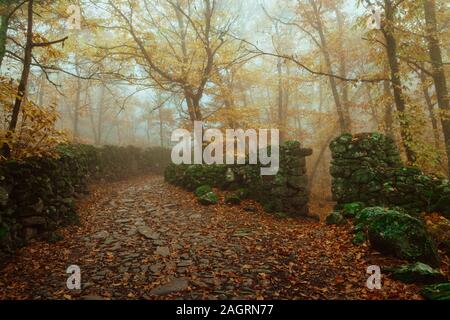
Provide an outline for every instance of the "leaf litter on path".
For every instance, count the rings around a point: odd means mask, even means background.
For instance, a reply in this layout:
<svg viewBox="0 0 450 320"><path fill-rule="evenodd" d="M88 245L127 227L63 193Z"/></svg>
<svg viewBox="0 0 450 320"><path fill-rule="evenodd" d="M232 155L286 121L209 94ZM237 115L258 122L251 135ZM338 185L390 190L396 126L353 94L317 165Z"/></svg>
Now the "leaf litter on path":
<svg viewBox="0 0 450 320"><path fill-rule="evenodd" d="M238 299L420 299L417 287L383 277L382 290L369 290L366 286L368 265L378 263L398 263L398 261L381 257L364 246L353 246L350 226L344 227L327 226L322 223L290 218L280 219L265 213L259 204L248 200L237 206L230 206L223 203L206 207L199 205L193 194L165 183L161 176L149 176L113 183L93 185L89 196L78 203L81 225L69 227L60 231L64 240L55 243L35 242L19 250L15 256L0 272L0 299ZM82 290L66 289L67 267L74 264L81 267Z"/></svg>

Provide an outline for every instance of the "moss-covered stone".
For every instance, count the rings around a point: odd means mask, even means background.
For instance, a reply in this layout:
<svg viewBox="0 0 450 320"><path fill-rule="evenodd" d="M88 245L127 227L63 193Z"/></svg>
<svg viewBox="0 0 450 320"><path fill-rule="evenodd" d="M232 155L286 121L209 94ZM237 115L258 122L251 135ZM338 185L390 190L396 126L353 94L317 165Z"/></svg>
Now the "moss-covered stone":
<svg viewBox="0 0 450 320"><path fill-rule="evenodd" d="M212 186L207 185L203 185L197 188L196 187L195 194L196 196L200 197L208 193L213 191L211 187Z"/></svg>
<svg viewBox="0 0 450 320"><path fill-rule="evenodd" d="M361 230L355 232L353 239L352 238L352 243L355 245L360 245L364 243L367 240L366 237L365 233Z"/></svg>
<svg viewBox="0 0 450 320"><path fill-rule="evenodd" d="M235 191L227 193L225 197L225 202L229 204L238 204L248 196L248 192L246 189L242 188Z"/></svg>
<svg viewBox="0 0 450 320"><path fill-rule="evenodd" d="M326 223L330 225L339 225L345 223L344 217L338 212L331 212L326 218Z"/></svg>
<svg viewBox="0 0 450 320"><path fill-rule="evenodd" d="M437 266L439 262L436 245L428 233L424 223L419 219L397 211L389 210L379 207L370 207L362 210L356 217L355 232L365 231L372 247L383 253L392 255L406 260L423 262L433 266Z"/></svg>
<svg viewBox="0 0 450 320"><path fill-rule="evenodd" d="M360 202L351 202L353 203L348 203L343 205L342 212L345 218L346 217L350 217L352 218L356 216L360 211L366 207L364 203Z"/></svg>
<svg viewBox="0 0 450 320"><path fill-rule="evenodd" d="M392 273L392 278L399 280L406 283L411 283L430 284L441 283L447 280L446 278L439 270L435 269L428 265L420 262L413 263L415 264L404 265L400 267L396 268L387 269L387 271Z"/></svg>
<svg viewBox="0 0 450 320"><path fill-rule="evenodd" d="M217 204L218 200L218 198L215 192L211 191L212 192L208 192L198 197L198 200L200 204L207 205L212 205Z"/></svg>
<svg viewBox="0 0 450 320"><path fill-rule="evenodd" d="M241 199L236 193L232 192L231 193L227 193L225 197L225 202L228 204L236 205L241 203Z"/></svg>
<svg viewBox="0 0 450 320"><path fill-rule="evenodd" d="M362 210L356 215L355 224L355 230L358 230L356 231L367 229L367 228L370 223L375 217L383 215L386 213L387 209L382 207L367 207Z"/></svg>
<svg viewBox="0 0 450 320"><path fill-rule="evenodd" d="M442 283L440 284L435 284L423 287L420 292L422 296L426 299L431 300L450 300L450 283Z"/></svg>

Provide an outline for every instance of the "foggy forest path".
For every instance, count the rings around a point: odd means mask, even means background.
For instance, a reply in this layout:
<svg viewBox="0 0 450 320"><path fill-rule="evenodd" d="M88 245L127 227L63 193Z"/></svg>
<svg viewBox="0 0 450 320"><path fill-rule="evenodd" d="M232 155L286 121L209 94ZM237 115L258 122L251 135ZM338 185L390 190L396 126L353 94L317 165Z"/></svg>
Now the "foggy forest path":
<svg viewBox="0 0 450 320"><path fill-rule="evenodd" d="M245 200L240 206L219 205L206 207L198 204L192 194L167 184L158 175L114 183L93 185L90 195L78 203L82 226L72 226L60 231L64 239L55 243L37 242L22 249L0 272L0 299L171 299L175 298L196 299L353 299L418 298L410 286L383 278L383 289L372 291L366 288L366 267L382 258L364 247L352 246L350 232L344 228L329 227L321 223L298 219L279 219L264 213L257 204ZM78 265L81 270L82 291L66 289L66 268L71 265Z"/></svg>

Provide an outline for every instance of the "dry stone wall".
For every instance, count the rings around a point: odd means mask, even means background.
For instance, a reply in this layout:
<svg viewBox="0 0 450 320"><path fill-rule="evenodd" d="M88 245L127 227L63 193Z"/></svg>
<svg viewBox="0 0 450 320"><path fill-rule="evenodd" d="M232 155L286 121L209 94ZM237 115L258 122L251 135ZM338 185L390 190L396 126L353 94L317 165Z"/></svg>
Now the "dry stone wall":
<svg viewBox="0 0 450 320"><path fill-rule="evenodd" d="M249 198L254 199L261 203L267 212L284 213L294 216L308 216L308 180L306 172L306 157L312 154L312 149L303 148L299 141L287 141L280 149L280 167L277 175L267 176L261 176L260 165L189 165L185 164L168 166L165 173L166 181L192 191L199 187L206 185L226 190L232 190L245 189L245 193Z"/></svg>
<svg viewBox="0 0 450 320"><path fill-rule="evenodd" d="M450 218L450 184L447 179L423 173L420 169L406 166L402 163L399 152L393 140L387 136L377 133L362 133L357 135L344 134L333 140L330 145L332 156L330 172L332 176L332 189L333 197L340 209L345 203L360 202L367 206L375 206L400 207L411 213L438 211Z"/></svg>
<svg viewBox="0 0 450 320"><path fill-rule="evenodd" d="M58 236L55 232L58 227L77 222L78 218L75 210L74 201L77 196L87 192L87 182L95 180L116 180L135 175L153 172L161 173L170 160L170 150L159 148L153 148L145 150L133 147L121 147L107 146L100 148L87 145L66 145L58 147L58 158L34 158L18 161L12 160L0 162L0 263L17 248L36 238L51 240L58 240Z"/></svg>

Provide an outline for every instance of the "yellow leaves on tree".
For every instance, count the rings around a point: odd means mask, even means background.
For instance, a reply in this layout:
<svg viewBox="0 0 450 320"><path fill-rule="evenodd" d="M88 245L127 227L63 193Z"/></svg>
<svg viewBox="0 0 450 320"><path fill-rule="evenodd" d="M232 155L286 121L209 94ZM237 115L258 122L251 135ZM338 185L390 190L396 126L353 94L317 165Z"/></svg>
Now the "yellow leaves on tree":
<svg viewBox="0 0 450 320"><path fill-rule="evenodd" d="M15 97L16 88L11 84L2 79L0 81L0 103L2 118L1 118L0 141L1 144L7 143L11 149L11 158L16 159L21 159L36 156L55 156L55 147L59 144L65 142L65 135L63 131L57 130L55 126L59 116L54 105L46 107L39 106L32 102L27 100L23 102L18 126L15 132L8 132L9 119L12 111L12 102Z"/></svg>

